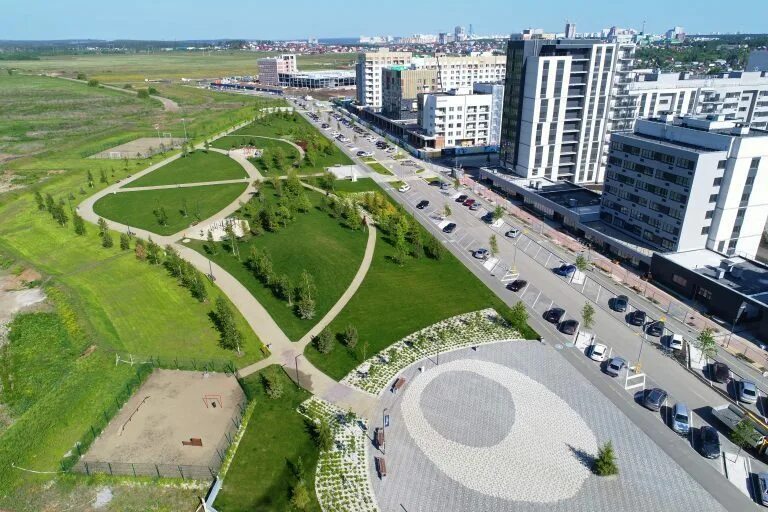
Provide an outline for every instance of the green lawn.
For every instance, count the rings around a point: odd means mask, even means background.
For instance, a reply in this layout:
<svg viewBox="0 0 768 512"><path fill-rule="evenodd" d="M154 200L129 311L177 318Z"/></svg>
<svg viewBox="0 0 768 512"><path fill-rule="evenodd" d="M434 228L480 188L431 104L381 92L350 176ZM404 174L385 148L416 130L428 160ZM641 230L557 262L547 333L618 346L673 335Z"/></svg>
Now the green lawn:
<svg viewBox="0 0 768 512"><path fill-rule="evenodd" d="M94 210L100 216L129 226L147 230L162 235L170 235L191 227L197 221L206 219L224 208L235 200L248 186L244 183L126 192L107 195L95 203ZM168 219L166 225L160 225L155 213L160 207L165 208ZM184 202L186 200L187 216L183 216Z"/></svg>
<svg viewBox="0 0 768 512"><path fill-rule="evenodd" d="M394 173L388 169L380 163L376 161L367 163L368 167L369 167L379 174L389 176L394 176Z"/></svg>
<svg viewBox="0 0 768 512"><path fill-rule="evenodd" d="M372 178L359 178L356 182L347 179L341 180L336 180L334 183L334 192L339 193L351 193L381 190Z"/></svg>
<svg viewBox="0 0 768 512"><path fill-rule="evenodd" d="M263 175L272 176L286 175L289 168L294 168L293 164L301 159L299 151L292 145L284 141L248 135L231 135L222 137L213 142L212 146L227 150L245 145L254 146L262 150L262 157L250 159ZM298 167L297 172L301 174L305 174L317 172L316 168ZM279 156L275 161L275 155L278 149L282 154L282 163Z"/></svg>
<svg viewBox="0 0 768 512"><path fill-rule="evenodd" d="M213 151L207 153L200 150L188 154L188 156L180 158L128 184L124 188L179 184L184 183L197 183L211 181L234 180L248 177L240 164L227 156Z"/></svg>
<svg viewBox="0 0 768 512"><path fill-rule="evenodd" d="M238 246L244 261L239 261L219 243L217 255L211 255L206 249L207 243L194 241L189 246L208 256L238 279L266 309L291 340L298 340L325 314L345 291L358 269L364 254L367 234L361 231L354 231L342 226L338 221L317 208L322 199L322 194L307 191L308 196L315 207L306 213L297 213L296 220L276 232L267 232L257 237L253 237ZM270 254L276 275L286 274L297 284L303 270L307 270L315 279L317 290L315 319L302 321L283 300L279 299L252 274L245 262L252 246L265 251ZM262 191L268 201L275 202L276 198L270 185L264 185Z"/></svg>
<svg viewBox="0 0 768 512"><path fill-rule="evenodd" d="M320 510L314 491L315 470L319 452L303 416L296 411L299 404L310 397L310 393L298 387L288 378L280 367L276 365L249 376L241 381L247 395L257 403L215 503L215 507L222 512L279 512L294 510L290 504L291 490L296 481L295 466L300 458L312 500L311 506L306 510L316 512ZM283 385L284 395L277 399L270 399L265 392L261 376L264 371L274 372Z"/></svg>

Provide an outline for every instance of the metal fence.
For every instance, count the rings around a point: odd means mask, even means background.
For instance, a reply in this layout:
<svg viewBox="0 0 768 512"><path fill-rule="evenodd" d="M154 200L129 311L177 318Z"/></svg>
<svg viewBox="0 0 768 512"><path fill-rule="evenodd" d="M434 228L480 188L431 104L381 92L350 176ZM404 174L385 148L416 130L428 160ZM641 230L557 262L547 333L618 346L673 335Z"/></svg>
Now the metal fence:
<svg viewBox="0 0 768 512"><path fill-rule="evenodd" d="M206 359L167 357L140 355L115 351L111 351L115 358L115 364L128 364L132 366L146 366L150 368L169 369L193 371L197 371L218 372L230 374L235 374L237 370L236 366L232 360L217 359Z"/></svg>

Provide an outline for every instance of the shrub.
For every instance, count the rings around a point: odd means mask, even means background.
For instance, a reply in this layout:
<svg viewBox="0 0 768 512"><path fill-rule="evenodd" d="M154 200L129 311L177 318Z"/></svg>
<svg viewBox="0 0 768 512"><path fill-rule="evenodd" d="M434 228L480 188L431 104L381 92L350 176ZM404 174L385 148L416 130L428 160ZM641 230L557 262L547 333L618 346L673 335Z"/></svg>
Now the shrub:
<svg viewBox="0 0 768 512"><path fill-rule="evenodd" d="M313 341L315 346L320 353L326 354L332 351L333 347L333 337L330 331L326 327L316 336Z"/></svg>
<svg viewBox="0 0 768 512"><path fill-rule="evenodd" d="M264 372L263 377L264 384L267 396L272 399L278 399L283 395L284 391L283 380L273 371L267 371L269 372Z"/></svg>
<svg viewBox="0 0 768 512"><path fill-rule="evenodd" d="M348 325L345 329L343 336L343 340L345 345L350 348L354 348L358 341L358 333L356 328L352 325Z"/></svg>
<svg viewBox="0 0 768 512"><path fill-rule="evenodd" d="M618 474L618 468L616 464L615 456L612 444L609 440L599 450L598 455L593 464L593 471L600 476L609 476Z"/></svg>

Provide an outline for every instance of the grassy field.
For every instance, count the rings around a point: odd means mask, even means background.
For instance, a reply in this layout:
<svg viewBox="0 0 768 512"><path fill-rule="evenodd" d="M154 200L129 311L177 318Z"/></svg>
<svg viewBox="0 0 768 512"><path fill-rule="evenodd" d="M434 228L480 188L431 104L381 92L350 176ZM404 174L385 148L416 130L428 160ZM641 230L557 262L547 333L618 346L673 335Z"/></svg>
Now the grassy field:
<svg viewBox="0 0 768 512"><path fill-rule="evenodd" d="M290 504L291 490L297 480L295 468L300 458L304 471L304 479L308 487L312 501L308 511L317 512L321 509L316 500L314 489L315 470L319 452L304 419L296 410L299 404L310 397L310 393L296 386L285 374L279 366L271 366L261 372L251 375L241 382L249 398L256 400L257 404L225 479L223 487L214 505L220 512L281 512L294 509ZM262 380L262 372L272 371L283 384L284 395L277 399L270 399L266 394Z"/></svg>
<svg viewBox="0 0 768 512"><path fill-rule="evenodd" d="M338 221L317 208L322 199L321 194L307 191L308 196L314 207L308 213L298 213L296 220L276 232L266 232L239 245L239 250L244 257L239 261L219 243L217 254L213 255L206 251L207 243L193 241L189 246L208 256L238 279L266 309L291 340L298 340L327 312L343 293L356 273L364 253L367 235L361 231L354 231L341 226ZM265 251L271 256L276 275L286 274L297 284L303 270L307 270L314 278L317 289L315 319L302 321L283 300L277 298L245 265L252 246ZM261 188L266 200L275 203L277 199L270 184Z"/></svg>
<svg viewBox="0 0 768 512"><path fill-rule="evenodd" d="M213 146L218 148L227 150L247 145L256 147L262 150L262 157L250 159L255 165L265 176L277 176L286 174L288 168L294 168L293 164L300 161L300 153L294 146L284 141L257 137L253 136L232 135L223 137L214 142ZM299 167L296 172L301 171L301 174L311 173L317 170L313 168ZM282 166L275 159L275 152L281 153L283 162Z"/></svg>
<svg viewBox="0 0 768 512"><path fill-rule="evenodd" d="M360 178L355 182L348 180L338 180L334 182L334 192L338 194L363 192L380 190L377 184L370 178Z"/></svg>
<svg viewBox="0 0 768 512"><path fill-rule="evenodd" d="M248 186L244 183L125 192L107 195L94 204L94 211L104 218L163 235L170 235L191 227L192 223L209 217L233 202ZM166 225L161 225L154 212L162 207L166 210L168 219ZM187 215L184 217L185 203Z"/></svg>
<svg viewBox="0 0 768 512"><path fill-rule="evenodd" d="M372 162L368 162L367 165L372 169L379 174L388 176L392 176L395 174L380 163L376 161Z"/></svg>
<svg viewBox="0 0 768 512"><path fill-rule="evenodd" d="M200 150L189 153L187 157L180 158L158 169L143 177L128 184L124 188L164 185L240 179L248 177L240 164L227 156L213 151L207 152Z"/></svg>
<svg viewBox="0 0 768 512"><path fill-rule="evenodd" d="M130 82L142 82L147 79L211 78L238 75L258 75L256 60L264 56L279 55L275 53L244 51L216 51L210 52L160 51L155 53L108 55L70 55L43 57L35 61L1 61L0 67L7 67L35 73L45 72L49 73L58 72L74 75L80 71L92 78L109 83ZM303 70L322 69L340 69L351 68L354 63L355 54L325 54L319 55L298 56L298 67Z"/></svg>

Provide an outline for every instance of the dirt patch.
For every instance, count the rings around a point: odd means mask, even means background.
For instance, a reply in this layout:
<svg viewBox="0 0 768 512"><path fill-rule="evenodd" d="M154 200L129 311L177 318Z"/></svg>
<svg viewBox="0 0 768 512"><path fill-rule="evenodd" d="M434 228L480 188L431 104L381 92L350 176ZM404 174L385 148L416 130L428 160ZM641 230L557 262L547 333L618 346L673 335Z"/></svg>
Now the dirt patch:
<svg viewBox="0 0 768 512"><path fill-rule="evenodd" d="M86 462L110 462L188 465L218 467L221 461L216 450L232 427L233 419L246 397L235 377L224 374L170 370L156 370L122 408L96 440L82 460ZM190 440L200 440L201 446L194 442L190 444Z"/></svg>
<svg viewBox="0 0 768 512"><path fill-rule="evenodd" d="M83 358L90 356L96 349L98 347L94 344L95 345L90 345L81 355L80 357Z"/></svg>
<svg viewBox="0 0 768 512"><path fill-rule="evenodd" d="M184 140L181 138L170 138L144 137L113 147L90 156L89 158L106 159L121 159L126 158L130 159L141 158L147 158L161 152L163 150L170 150L174 148L180 147Z"/></svg>

